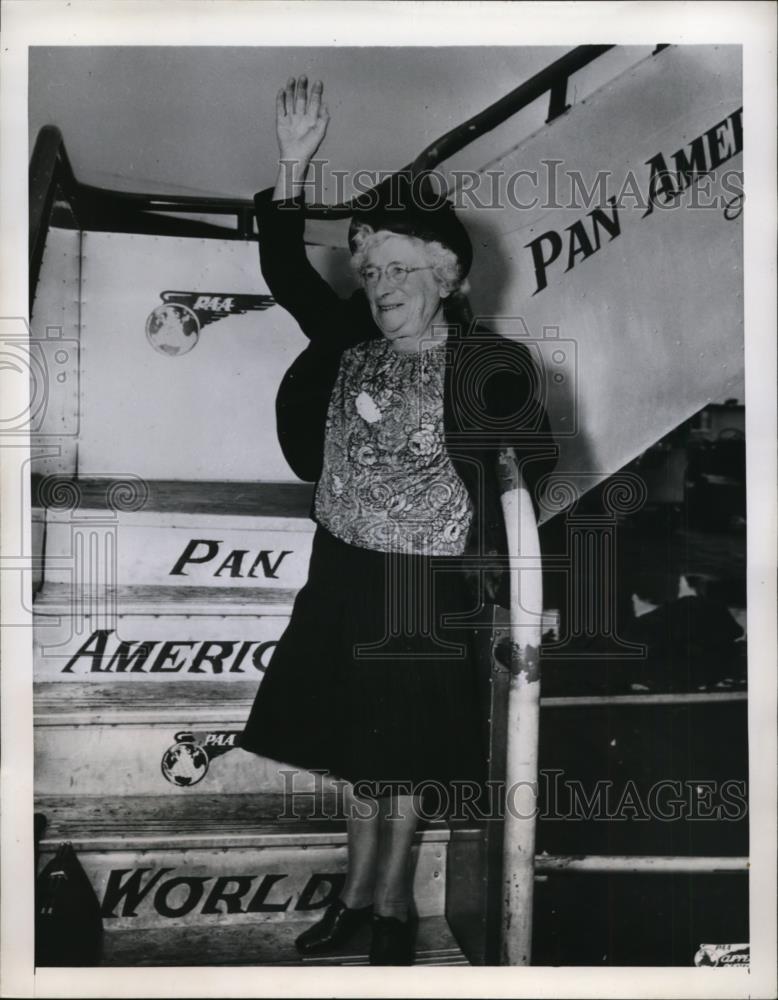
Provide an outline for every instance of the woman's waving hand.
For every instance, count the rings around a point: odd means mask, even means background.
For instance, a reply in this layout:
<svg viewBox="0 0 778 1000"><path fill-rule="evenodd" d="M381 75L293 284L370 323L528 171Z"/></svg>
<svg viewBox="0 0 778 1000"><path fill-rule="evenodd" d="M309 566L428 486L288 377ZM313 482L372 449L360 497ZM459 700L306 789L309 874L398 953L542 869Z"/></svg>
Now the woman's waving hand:
<svg viewBox="0 0 778 1000"><path fill-rule="evenodd" d="M326 105L322 102L323 84L320 80L315 81L309 92L307 76L302 75L296 79L290 76L285 87L279 90L276 97L276 128L279 150L279 170L273 199L289 198L299 194L309 164L324 138L329 121L329 113Z"/></svg>

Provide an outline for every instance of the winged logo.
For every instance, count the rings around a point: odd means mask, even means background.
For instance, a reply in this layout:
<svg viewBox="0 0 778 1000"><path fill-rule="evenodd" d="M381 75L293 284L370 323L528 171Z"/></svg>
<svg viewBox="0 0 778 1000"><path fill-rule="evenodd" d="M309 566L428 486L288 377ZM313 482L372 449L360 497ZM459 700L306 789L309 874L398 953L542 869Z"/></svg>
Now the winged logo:
<svg viewBox="0 0 778 1000"><path fill-rule="evenodd" d="M268 294L252 294L201 292L167 290L160 293L162 303L186 306L194 312L201 327L230 315L240 315L252 311L264 311L275 304L275 300Z"/></svg>
<svg viewBox="0 0 778 1000"><path fill-rule="evenodd" d="M270 295L262 294L258 295L235 293L230 294L167 290L160 293L162 304L155 307L146 319L146 334L150 343L158 352L170 356L179 356L187 353L196 346L203 326L231 315L238 315L253 311L262 311L274 305L275 301Z"/></svg>

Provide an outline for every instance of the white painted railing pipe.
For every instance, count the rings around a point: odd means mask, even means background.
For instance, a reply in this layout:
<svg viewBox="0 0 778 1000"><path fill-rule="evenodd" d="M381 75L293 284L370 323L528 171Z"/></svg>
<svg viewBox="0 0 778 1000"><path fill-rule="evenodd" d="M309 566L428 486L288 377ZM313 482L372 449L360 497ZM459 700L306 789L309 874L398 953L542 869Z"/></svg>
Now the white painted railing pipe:
<svg viewBox="0 0 778 1000"><path fill-rule="evenodd" d="M529 965L531 961L534 880L536 873L566 872L619 873L726 873L747 871L749 862L743 857L601 856L534 856L538 792L538 745L540 710L540 655L543 604L539 533L529 492L524 484L514 452L507 448L500 453L498 464L502 509L506 530L511 571L510 578L509 671L502 885L501 942L501 965ZM543 700L544 707L583 707L589 705L689 704L744 700L746 693L726 691L547 698Z"/></svg>
<svg viewBox="0 0 778 1000"><path fill-rule="evenodd" d="M502 509L506 530L511 569L510 578L510 671L507 712L506 792L503 850L501 936L501 965L527 965L531 962L535 839L538 786L538 746L540 695L539 655L541 639L542 579L538 529L529 493L522 479L513 450L505 449L500 454L498 464Z"/></svg>
<svg viewBox="0 0 778 1000"><path fill-rule="evenodd" d="M562 856L538 855L535 860L536 872L544 874L570 872L644 874L713 874L747 872L749 868L749 858L740 856L656 856L598 855Z"/></svg>
<svg viewBox="0 0 778 1000"><path fill-rule="evenodd" d="M748 694L743 690L733 691L685 692L671 693L647 693L623 695L593 695L545 697L541 699L541 708L576 708L606 706L678 706L685 705L690 706L720 703L747 702Z"/></svg>

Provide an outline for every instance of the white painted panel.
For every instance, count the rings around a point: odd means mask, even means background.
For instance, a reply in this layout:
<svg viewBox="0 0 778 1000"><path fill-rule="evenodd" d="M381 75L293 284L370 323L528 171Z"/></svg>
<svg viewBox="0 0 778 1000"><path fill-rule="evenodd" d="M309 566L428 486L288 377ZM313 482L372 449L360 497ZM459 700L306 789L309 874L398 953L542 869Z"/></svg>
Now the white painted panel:
<svg viewBox="0 0 778 1000"><path fill-rule="evenodd" d="M120 587L143 585L186 587L229 587L299 589L307 577L313 532L313 522L275 519L280 528L269 527L259 518L231 519L240 526L229 529L218 516L161 514L115 516L110 512L88 519L81 514L76 518L50 512L46 545L46 582L54 584L96 583L100 574L107 574ZM90 558L86 550L92 544L96 553Z"/></svg>
<svg viewBox="0 0 778 1000"><path fill-rule="evenodd" d="M288 620L287 616L191 617L180 615L146 616L119 616L112 627L98 629L89 618L75 622L66 616L55 625L51 617L36 615L34 619L34 680L39 681L109 682L114 681L209 681L218 680L225 683L260 679L271 658L274 645L283 633ZM165 643L176 643L175 647L165 656Z"/></svg>
<svg viewBox="0 0 778 1000"><path fill-rule="evenodd" d="M101 902L106 930L165 928L176 926L262 924L267 922L316 920L322 915L319 904L331 895L336 896L346 870L346 845L294 848L228 849L227 839L213 851L167 851L79 852L79 857ZM444 908L446 844L422 843L412 848L414 897L419 917L442 914ZM230 913L227 902L217 900L219 889L233 893ZM334 885L325 881L325 875L335 875Z"/></svg>
<svg viewBox="0 0 778 1000"><path fill-rule="evenodd" d="M337 780L246 751L234 745L238 733L242 731L251 707L251 700L235 705L228 704L221 710L174 705L166 714L179 716L155 723L147 719L154 711L144 708L145 720L132 723L132 713L124 713L125 721L101 724L68 724L65 716L52 715L35 718L35 796L118 796L187 797L246 794L300 795L302 802L310 802L313 791L341 788Z"/></svg>
<svg viewBox="0 0 778 1000"><path fill-rule="evenodd" d="M307 342L290 316L279 306L226 315L202 326L197 345L187 353L172 357L155 350L145 335L148 315L162 303L161 293L172 290L214 295L267 295L268 291L259 271L257 243L91 232L84 235L82 302L82 398L83 430L79 445L79 468L81 475L112 476L131 474L154 479L183 479L295 481L282 456L275 435L275 397L282 375ZM315 262L329 252L311 250Z"/></svg>
<svg viewBox="0 0 778 1000"><path fill-rule="evenodd" d="M580 252L569 269L570 227L582 221L591 239L593 222L586 214L597 206L552 207L545 180L556 169L556 204L570 206L568 172L577 170L590 190L599 172L607 172L606 195L618 196L631 172L644 196L648 193L650 159L662 153L670 170L675 169L673 155L728 118L720 140L722 150L734 149L731 116L741 107L740 50L737 46L672 47L645 61L590 96L588 100L490 164L507 181L521 170L538 170L538 187L525 178L513 192L526 204L539 197L535 207L468 208L464 218L479 245L471 280L476 313L502 317L502 331L516 336L528 333L546 369L551 415L562 449L559 470L587 474L586 485L616 470L710 400L743 396L743 324L741 218L728 219L723 209L725 175L742 170L742 155L733 155L705 181L683 191L672 209L658 205L650 212L627 196L618 212L620 234L614 238L601 231L600 249L586 257ZM531 244L548 231L558 234L563 245L557 259L544 270L548 285L539 291ZM722 196L716 207L694 207L694 190L709 200ZM544 337L544 327L558 328L558 343ZM550 257L551 240L546 242L544 257ZM542 165L557 160L557 168Z"/></svg>
<svg viewBox="0 0 778 1000"><path fill-rule="evenodd" d="M32 412L31 430L32 472L44 474L74 474L76 466L77 436L79 432L79 280L81 235L79 231L50 228L47 235L31 316L31 390Z"/></svg>
<svg viewBox="0 0 778 1000"><path fill-rule="evenodd" d="M167 779L162 772L162 760L166 752L177 745L176 734L183 731L239 731L248 716L248 706L230 716L229 708L222 712L222 721L209 724L198 720L198 710L178 706L179 722L93 725L42 725L36 721L35 740L35 795L196 795L200 794L280 792L284 790L284 779L279 773L279 764L238 749L233 749L205 764L198 753L186 776L195 779L186 785L179 785Z"/></svg>

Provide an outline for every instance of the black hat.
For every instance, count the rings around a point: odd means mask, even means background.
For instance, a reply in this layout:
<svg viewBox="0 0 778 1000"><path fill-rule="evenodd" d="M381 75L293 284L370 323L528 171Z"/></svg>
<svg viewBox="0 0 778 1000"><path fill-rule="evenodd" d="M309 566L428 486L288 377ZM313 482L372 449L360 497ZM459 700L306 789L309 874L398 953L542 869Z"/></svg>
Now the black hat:
<svg viewBox="0 0 778 1000"><path fill-rule="evenodd" d="M388 178L356 201L356 209L351 220L348 239L351 252L356 250L355 235L361 226L369 226L374 232L385 231L418 238L430 242L437 242L453 252L460 262L463 278L470 271L473 254L472 244L465 228L457 217L452 203L434 189L428 177L424 173L412 179L408 171L403 171Z"/></svg>

